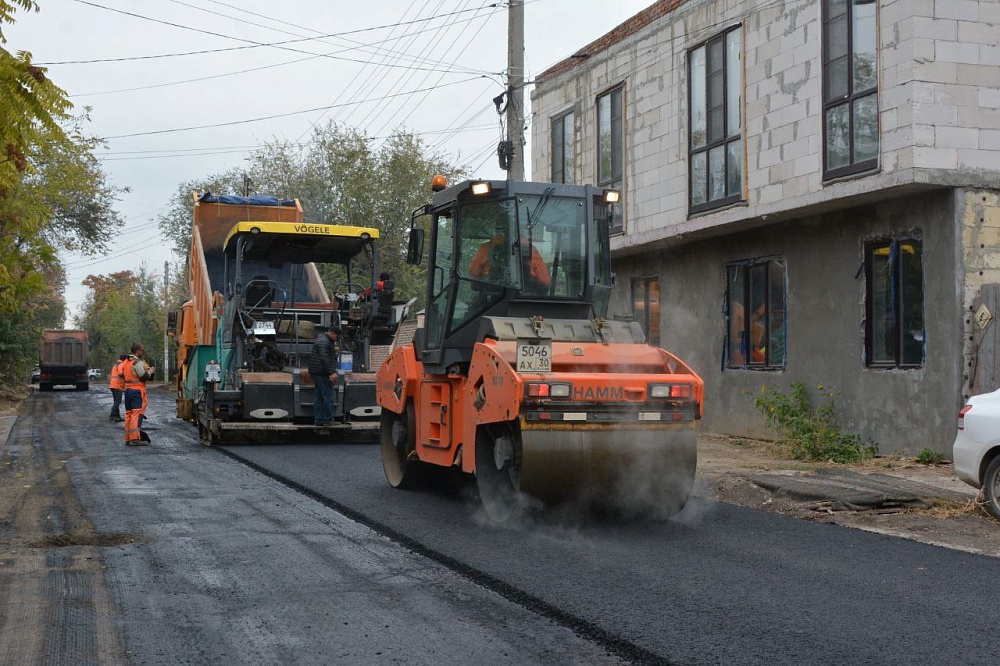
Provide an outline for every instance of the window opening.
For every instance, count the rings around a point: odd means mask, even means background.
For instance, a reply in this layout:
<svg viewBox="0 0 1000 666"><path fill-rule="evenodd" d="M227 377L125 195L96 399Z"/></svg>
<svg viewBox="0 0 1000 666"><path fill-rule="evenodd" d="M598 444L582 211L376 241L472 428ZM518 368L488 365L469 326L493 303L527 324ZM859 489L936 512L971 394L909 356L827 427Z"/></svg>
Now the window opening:
<svg viewBox="0 0 1000 666"><path fill-rule="evenodd" d="M604 187L620 190L624 201L623 179L624 144L623 131L623 112L624 86L619 86L599 96L597 100L598 148L597 152L598 184ZM624 231L624 223L622 202L611 205L612 219L610 233L620 233Z"/></svg>
<svg viewBox="0 0 1000 666"><path fill-rule="evenodd" d="M743 195L744 154L742 137L743 47L742 26L737 26L689 51L689 129L689 205L692 212L710 209L742 200Z"/></svg>
<svg viewBox="0 0 1000 666"><path fill-rule="evenodd" d="M786 323L787 285L784 262L776 259L767 259L731 264L727 268L725 366L731 368L779 369L784 367L786 362Z"/></svg>
<svg viewBox="0 0 1000 666"><path fill-rule="evenodd" d="M924 300L922 260L922 241L912 238L875 241L866 245L866 304L865 355L867 367L922 367L925 357L925 334L923 304Z"/></svg>
<svg viewBox="0 0 1000 666"><path fill-rule="evenodd" d="M551 150L552 160L552 183L574 183L575 160L574 112L567 112L552 120L551 136L552 142Z"/></svg>
<svg viewBox="0 0 1000 666"><path fill-rule="evenodd" d="M824 178L830 179L876 168L879 149L877 17L877 4L871 0L823 0L823 90Z"/></svg>
<svg viewBox="0 0 1000 666"><path fill-rule="evenodd" d="M646 336L648 344L656 347L660 346L660 285L658 277L645 277L632 279L633 313L633 320L639 323Z"/></svg>

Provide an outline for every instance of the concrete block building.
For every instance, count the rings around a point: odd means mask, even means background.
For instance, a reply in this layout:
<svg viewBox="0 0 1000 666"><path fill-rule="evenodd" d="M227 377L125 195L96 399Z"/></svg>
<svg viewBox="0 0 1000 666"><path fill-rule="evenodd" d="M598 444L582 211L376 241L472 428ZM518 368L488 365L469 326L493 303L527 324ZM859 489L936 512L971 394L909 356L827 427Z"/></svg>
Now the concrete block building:
<svg viewBox="0 0 1000 666"><path fill-rule="evenodd" d="M1000 0L661 0L537 76L531 97L532 179L595 183L622 189L613 245L617 283L611 313L639 320L651 342L677 352L706 380L705 430L739 436L764 434L764 421L753 402L764 386L787 392L793 382L802 382L820 405L832 393L845 430L875 441L882 452L916 453L925 447L947 454L954 439L957 413L968 394L998 388L996 318L1000 301Z"/></svg>

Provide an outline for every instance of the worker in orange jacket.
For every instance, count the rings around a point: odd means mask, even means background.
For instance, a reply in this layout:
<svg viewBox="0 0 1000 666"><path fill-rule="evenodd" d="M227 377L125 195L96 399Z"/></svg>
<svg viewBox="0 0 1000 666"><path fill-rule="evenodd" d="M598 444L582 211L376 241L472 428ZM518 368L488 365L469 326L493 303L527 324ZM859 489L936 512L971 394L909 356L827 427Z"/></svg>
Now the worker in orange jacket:
<svg viewBox="0 0 1000 666"><path fill-rule="evenodd" d="M122 364L122 372L124 379L124 403L126 411L125 422L125 445L130 446L142 446L149 442L149 436L141 430L142 423L145 419L145 413L147 405L146 382L153 377L155 369L152 365L147 365L143 359L144 353L144 346L140 343L133 343L129 357Z"/></svg>
<svg viewBox="0 0 1000 666"><path fill-rule="evenodd" d="M129 357L123 353L115 363L110 374L109 386L113 397L113 405L110 413L109 420L113 422L122 422L121 409L124 387L124 377L122 373L122 363Z"/></svg>
<svg viewBox="0 0 1000 666"><path fill-rule="evenodd" d="M526 268L526 279L531 281L525 286L539 288L547 288L550 283L549 271L544 259L538 249L532 245L528 239L522 236L519 241L520 251L525 258ZM470 262L469 267L469 274L474 277L481 278L489 277L491 271L491 255L498 252L502 253L506 251L506 239L504 235L498 234L482 244Z"/></svg>

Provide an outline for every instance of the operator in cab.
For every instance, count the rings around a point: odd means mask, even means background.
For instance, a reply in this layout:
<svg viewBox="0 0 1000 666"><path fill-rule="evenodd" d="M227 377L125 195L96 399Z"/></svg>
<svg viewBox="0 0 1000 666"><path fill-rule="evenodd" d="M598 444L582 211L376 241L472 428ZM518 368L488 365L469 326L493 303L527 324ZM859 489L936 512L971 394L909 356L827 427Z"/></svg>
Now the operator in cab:
<svg viewBox="0 0 1000 666"><path fill-rule="evenodd" d="M531 243L527 237L521 236L518 244L525 266L526 287L533 290L544 289L548 288L551 280L547 266L540 252ZM484 278L489 276L492 264L491 258L507 251L506 237L502 234L497 234L482 244L470 262L469 267L469 274L474 277Z"/></svg>

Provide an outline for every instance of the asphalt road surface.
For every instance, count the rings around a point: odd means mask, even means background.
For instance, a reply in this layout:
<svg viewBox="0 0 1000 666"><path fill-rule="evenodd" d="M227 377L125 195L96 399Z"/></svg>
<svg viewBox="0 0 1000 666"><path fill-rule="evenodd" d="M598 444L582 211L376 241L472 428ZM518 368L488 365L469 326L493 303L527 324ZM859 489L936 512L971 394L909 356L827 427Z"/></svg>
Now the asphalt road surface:
<svg viewBox="0 0 1000 666"><path fill-rule="evenodd" d="M15 457L46 446L66 465L80 510L96 534L134 536L121 545L48 547L38 593L46 604L31 617L54 631L33 652L10 641L27 624L14 616L31 590L15 596L0 577L0 663L27 663L21 657L57 656L53 663L224 663L591 664L624 663L887 664L998 663L1000 648L995 609L1000 607L1000 560L836 526L818 524L695 498L677 518L662 524L587 521L571 511L546 514L513 528L491 525L478 505L473 486L449 475L419 492L394 490L385 483L375 442L201 447L192 426L173 419L172 399L166 392L151 395L151 447L125 449L120 425L107 424L108 392L33 394L10 436ZM79 530L58 516L44 528L58 535ZM85 557L101 563L77 574Z"/></svg>

